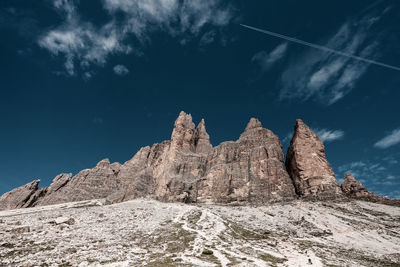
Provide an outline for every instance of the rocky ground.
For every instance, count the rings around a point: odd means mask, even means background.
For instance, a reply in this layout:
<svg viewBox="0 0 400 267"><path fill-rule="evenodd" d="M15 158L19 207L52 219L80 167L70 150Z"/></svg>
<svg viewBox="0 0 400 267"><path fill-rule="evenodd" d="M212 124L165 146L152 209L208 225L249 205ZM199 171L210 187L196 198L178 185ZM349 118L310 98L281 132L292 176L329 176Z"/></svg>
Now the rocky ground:
<svg viewBox="0 0 400 267"><path fill-rule="evenodd" d="M400 266L400 208L360 201L342 202L307 202L301 201L257 207L242 206L192 205L176 203L163 203L152 200L139 199L117 204L107 205L105 200L87 201L0 212L0 266L137 266L141 265L150 266Z"/></svg>

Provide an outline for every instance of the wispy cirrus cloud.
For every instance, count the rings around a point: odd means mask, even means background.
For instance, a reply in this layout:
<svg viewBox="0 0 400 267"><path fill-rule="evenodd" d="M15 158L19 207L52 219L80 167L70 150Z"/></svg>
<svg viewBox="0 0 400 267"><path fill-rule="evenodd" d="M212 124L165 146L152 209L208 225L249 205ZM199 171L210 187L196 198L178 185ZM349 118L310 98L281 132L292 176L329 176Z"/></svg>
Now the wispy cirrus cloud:
<svg viewBox="0 0 400 267"><path fill-rule="evenodd" d="M218 30L228 25L233 17L233 9L219 0L197 1L183 0L106 0L102 1L103 8L110 17L109 21L100 26L84 20L80 15L79 8L79 1L69 0L53 0L53 6L64 19L63 23L47 31L41 35L38 41L39 46L48 50L53 56L63 56L65 60L64 67L68 75L76 75L78 70L84 72L92 65L103 66L110 55L119 54L142 53L142 49L151 41L151 34L156 31L163 31L173 37L182 39L186 43L192 39L203 36L203 42L209 43L218 38L209 33L203 33L203 29L207 26L211 26L217 36Z"/></svg>
<svg viewBox="0 0 400 267"><path fill-rule="evenodd" d="M320 138L324 143L328 143L337 140L342 139L344 136L344 131L340 130L321 129L315 128L314 131Z"/></svg>
<svg viewBox="0 0 400 267"><path fill-rule="evenodd" d="M281 85L280 100L294 99L302 101L313 100L329 105L333 104L348 94L355 86L360 79L367 71L369 64L364 62L357 61L347 57L343 57L320 51L311 49L300 57L296 58L283 73L280 80ZM362 18L353 18L344 23L323 45L330 48L373 60L377 59L379 55L378 47L382 40L382 33L385 28L380 23L381 18L387 15L388 11L382 11L377 15L376 13L363 16Z"/></svg>
<svg viewBox="0 0 400 267"><path fill-rule="evenodd" d="M394 130L388 135L383 138L374 144L374 147L382 149L385 149L398 144L400 143L400 128Z"/></svg>
<svg viewBox="0 0 400 267"><path fill-rule="evenodd" d="M252 57L251 61L259 66L262 72L265 72L269 70L273 65L284 57L286 53L288 45L286 42L279 45L269 53L265 51L261 51L257 53Z"/></svg>
<svg viewBox="0 0 400 267"><path fill-rule="evenodd" d="M129 70L126 66L119 64L121 65L118 65L114 66L113 70L115 74L120 75L118 76L123 76L127 75L130 71Z"/></svg>

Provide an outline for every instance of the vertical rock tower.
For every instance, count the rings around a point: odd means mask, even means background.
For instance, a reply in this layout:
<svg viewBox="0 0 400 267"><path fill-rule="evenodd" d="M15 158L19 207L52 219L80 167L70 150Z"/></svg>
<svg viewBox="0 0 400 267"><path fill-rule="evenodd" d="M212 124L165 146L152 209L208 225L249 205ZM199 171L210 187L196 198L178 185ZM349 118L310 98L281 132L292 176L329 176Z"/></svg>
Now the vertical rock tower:
<svg viewBox="0 0 400 267"><path fill-rule="evenodd" d="M262 127L261 123L258 119L252 118L238 140L225 142L213 148L208 155L206 165L206 171L205 176L198 180L198 202L215 203L264 203L294 199L296 196L292 182L284 166L284 155L279 138L271 131Z"/></svg>
<svg viewBox="0 0 400 267"><path fill-rule="evenodd" d="M324 145L320 139L302 120L298 119L295 124L294 133L289 147L287 153L286 164L286 168L293 181L297 193L300 197L317 198L334 198L340 196L342 193L331 166L326 158Z"/></svg>

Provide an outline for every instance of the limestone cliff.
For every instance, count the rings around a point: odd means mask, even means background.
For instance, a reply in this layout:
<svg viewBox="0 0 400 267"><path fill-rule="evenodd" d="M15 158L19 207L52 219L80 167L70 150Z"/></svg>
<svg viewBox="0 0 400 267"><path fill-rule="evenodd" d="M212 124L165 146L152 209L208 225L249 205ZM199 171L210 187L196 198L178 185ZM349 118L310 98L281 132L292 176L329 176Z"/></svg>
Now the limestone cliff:
<svg viewBox="0 0 400 267"><path fill-rule="evenodd" d="M212 147L203 118L197 126L192 122L192 115L181 112L175 122L170 140L142 148L129 160L122 164L112 163L107 159L100 161L94 168L83 170L74 176L70 174L59 174L47 188L38 188L39 179L4 194L0 199L0 210L47 205L84 200L104 198L113 203L120 202L142 197L149 197L164 201L171 201L203 203L238 204L282 202L298 198L313 199L340 198L344 196L354 198L367 197L379 201L383 199L374 196L350 175L346 175L344 184L340 187L331 166L326 158L324 145L317 135L301 120L296 121L295 130L287 154L286 161L279 138L270 130L264 128L258 119L251 118L244 131L236 141L228 141Z"/></svg>
<svg viewBox="0 0 400 267"><path fill-rule="evenodd" d="M301 120L297 120L296 123L293 136L287 152L286 165L287 170L293 181L298 195L302 197L317 198L335 198L341 194L341 190L331 166L327 160L323 143L317 135Z"/></svg>

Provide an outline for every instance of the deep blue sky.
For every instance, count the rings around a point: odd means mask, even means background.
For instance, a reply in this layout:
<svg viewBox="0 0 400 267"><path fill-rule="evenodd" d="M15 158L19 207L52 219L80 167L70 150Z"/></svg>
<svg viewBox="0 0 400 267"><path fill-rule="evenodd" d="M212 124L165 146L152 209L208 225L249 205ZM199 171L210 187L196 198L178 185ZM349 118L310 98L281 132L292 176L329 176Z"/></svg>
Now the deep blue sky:
<svg viewBox="0 0 400 267"><path fill-rule="evenodd" d="M370 189L385 196L400 197L400 107L400 72L325 53L243 28L240 22L400 67L400 9L398 1L341 0L279 1L112 0L94 1L42 0L3 0L0 4L0 159L1 165L0 194L38 178L42 181L41 186L47 186L56 175L63 172L74 173L93 166L103 158L123 162L131 158L139 148L170 138L174 120L181 110L191 113L196 123L203 117L213 145L238 138L250 117L258 117L264 126L279 135L286 150L296 117L301 118L325 140L327 155L340 181L346 171L350 171Z"/></svg>

